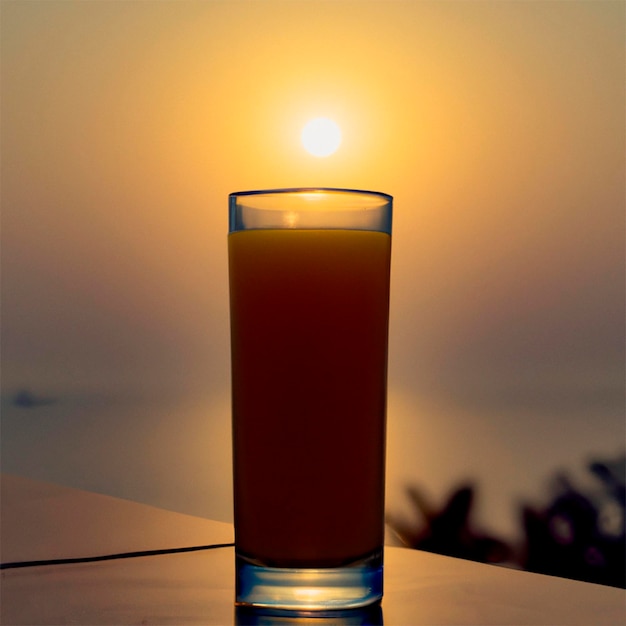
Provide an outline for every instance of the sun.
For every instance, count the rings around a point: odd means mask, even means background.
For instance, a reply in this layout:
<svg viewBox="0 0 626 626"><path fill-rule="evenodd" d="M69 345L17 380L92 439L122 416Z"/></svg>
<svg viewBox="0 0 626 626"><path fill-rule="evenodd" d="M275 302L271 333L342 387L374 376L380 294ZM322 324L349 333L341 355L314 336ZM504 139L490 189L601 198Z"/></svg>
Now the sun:
<svg viewBox="0 0 626 626"><path fill-rule="evenodd" d="M342 137L341 131L338 125L331 119L324 117L318 117L307 122L302 131L301 136L302 143L306 151L312 155L318 157L325 157L334 153L339 147L341 143Z"/></svg>

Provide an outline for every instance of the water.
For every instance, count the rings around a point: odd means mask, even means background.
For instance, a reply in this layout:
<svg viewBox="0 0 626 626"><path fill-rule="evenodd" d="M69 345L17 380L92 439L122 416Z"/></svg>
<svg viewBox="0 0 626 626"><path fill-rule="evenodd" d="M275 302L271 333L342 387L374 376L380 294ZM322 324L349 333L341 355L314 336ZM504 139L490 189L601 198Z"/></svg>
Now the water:
<svg viewBox="0 0 626 626"><path fill-rule="evenodd" d="M9 395L2 397L1 471L130 499L180 512L231 523L232 519L231 437L229 397L196 394L153 397L105 394L57 394L53 403L16 406ZM540 503L547 498L546 483L560 468L582 481L588 479L584 465L593 458L613 458L623 452L626 426L619 411L516 411L482 412L440 405L425 406L406 393L391 388L388 413L387 511L416 524L421 521L405 492L408 485L417 486L434 508L441 507L455 486L467 481L477 485L475 525L508 538L521 532L518 506L521 501Z"/></svg>

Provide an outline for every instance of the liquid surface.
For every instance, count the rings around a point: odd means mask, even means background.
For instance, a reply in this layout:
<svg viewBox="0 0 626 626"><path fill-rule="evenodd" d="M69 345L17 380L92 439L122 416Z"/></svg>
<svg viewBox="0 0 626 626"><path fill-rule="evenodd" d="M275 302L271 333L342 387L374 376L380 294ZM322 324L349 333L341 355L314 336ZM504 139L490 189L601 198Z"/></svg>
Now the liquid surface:
<svg viewBox="0 0 626 626"><path fill-rule="evenodd" d="M335 567L351 561L379 548L383 544L385 418L390 248L390 236L379 232L330 230L251 230L229 234L233 394L233 425L236 543L239 552L266 565Z"/></svg>

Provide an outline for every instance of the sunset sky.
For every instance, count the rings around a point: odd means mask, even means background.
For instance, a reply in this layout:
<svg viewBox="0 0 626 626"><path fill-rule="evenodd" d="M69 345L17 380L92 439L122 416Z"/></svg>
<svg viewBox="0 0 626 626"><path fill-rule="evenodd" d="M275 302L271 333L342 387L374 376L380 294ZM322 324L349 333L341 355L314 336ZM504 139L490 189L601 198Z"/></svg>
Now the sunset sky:
<svg viewBox="0 0 626 626"><path fill-rule="evenodd" d="M530 465L543 474L561 463L584 463L587 454L614 455L624 448L625 23L626 5L623 1L224 1L28 1L2 1L1 42L2 82L2 382L5 395L22 388L61 398L92 394L198 398L228 446L229 334L226 244L228 192L249 189L303 186L351 187L385 192L395 196L389 365L389 496L399 503L404 483L422 479L438 495L460 477L477 476L492 493L521 485ZM324 159L307 154L299 140L303 125L318 115L334 119L344 136L338 152ZM509 476L501 486L489 485L489 475ZM4 469L28 472L17 460Z"/></svg>

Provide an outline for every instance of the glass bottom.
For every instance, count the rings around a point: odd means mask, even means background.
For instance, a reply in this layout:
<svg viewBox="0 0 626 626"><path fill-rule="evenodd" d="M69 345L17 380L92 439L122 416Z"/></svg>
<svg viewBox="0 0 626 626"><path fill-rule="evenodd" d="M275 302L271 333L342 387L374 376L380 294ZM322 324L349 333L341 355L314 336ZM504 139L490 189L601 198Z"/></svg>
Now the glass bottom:
<svg viewBox="0 0 626 626"><path fill-rule="evenodd" d="M239 555L236 556L236 605L269 609L297 614L336 615L344 611L368 606L380 602L383 594L383 550L378 550L370 556L343 567L333 568L281 568L260 566Z"/></svg>

